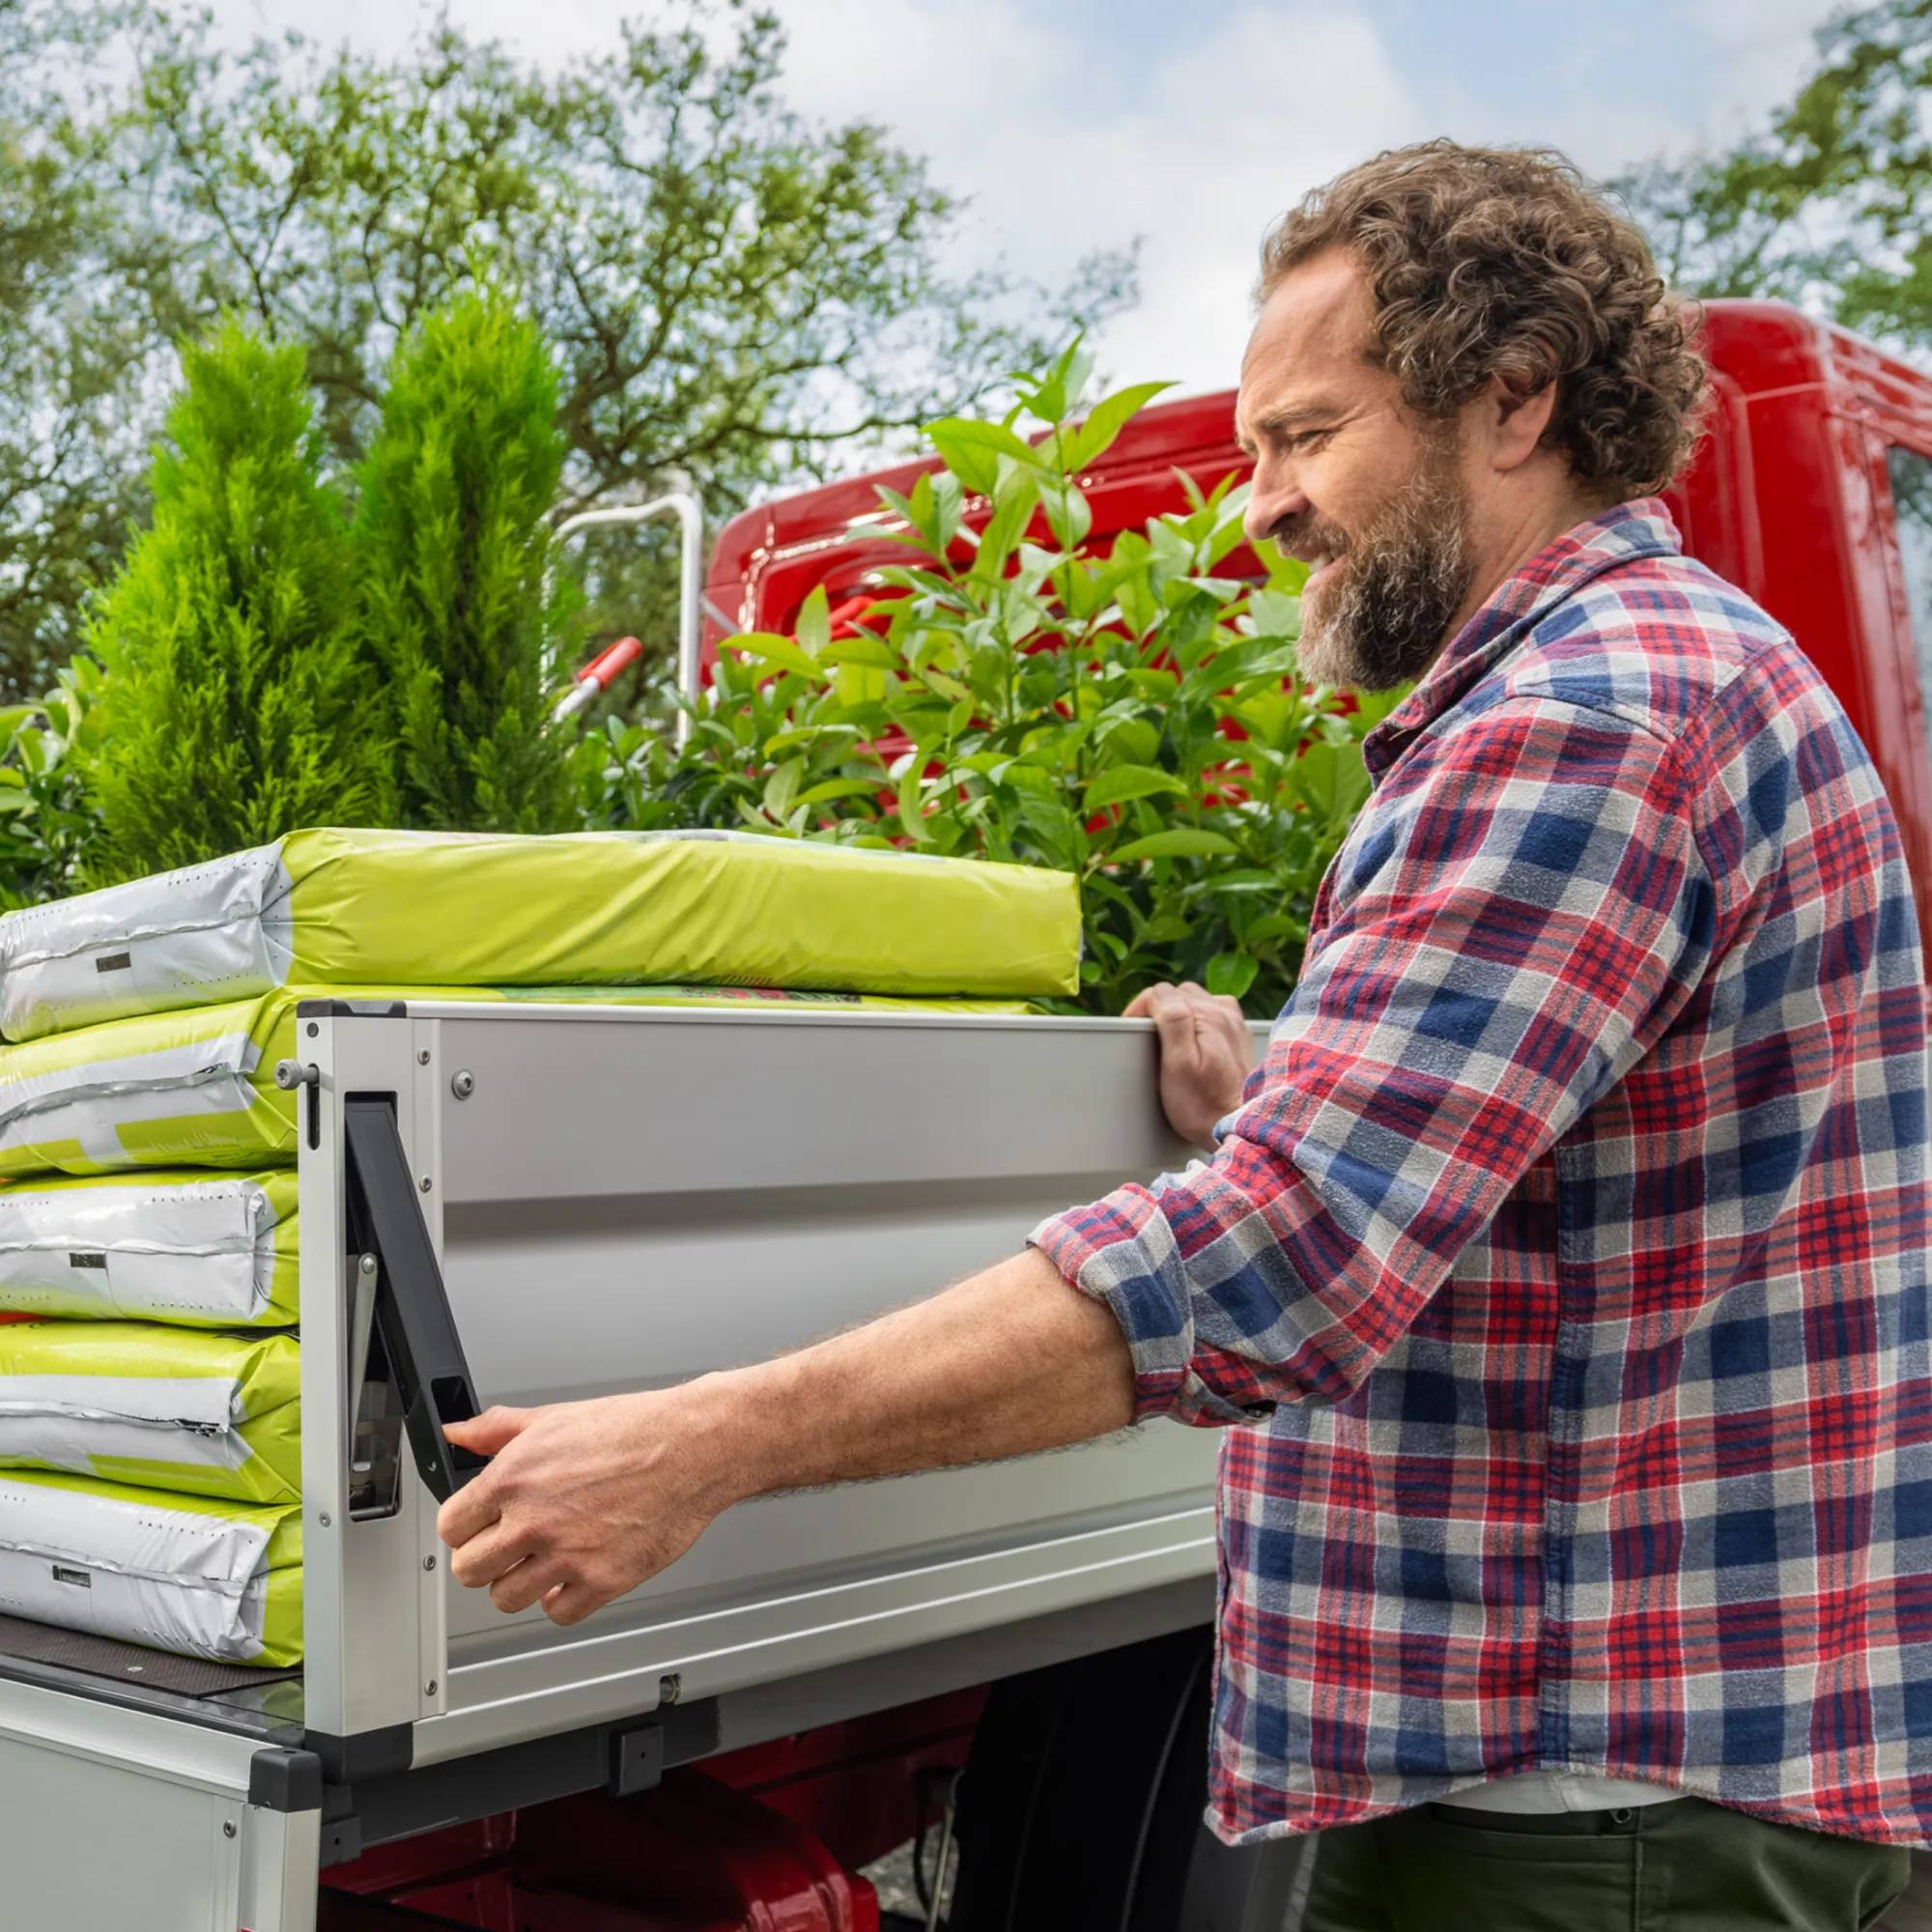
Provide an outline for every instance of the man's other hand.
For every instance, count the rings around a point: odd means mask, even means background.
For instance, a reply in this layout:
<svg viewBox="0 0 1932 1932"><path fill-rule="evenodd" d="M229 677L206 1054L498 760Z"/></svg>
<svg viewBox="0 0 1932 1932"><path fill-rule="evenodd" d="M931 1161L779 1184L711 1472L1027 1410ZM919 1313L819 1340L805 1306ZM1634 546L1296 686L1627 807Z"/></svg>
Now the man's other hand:
<svg viewBox="0 0 1932 1932"><path fill-rule="evenodd" d="M1141 991L1124 1010L1127 1017L1149 1017L1154 1022L1160 1045L1160 1094L1164 1111L1176 1132L1196 1147L1212 1150L1214 1123L1238 1106L1254 1056L1254 1037L1236 999L1210 994L1191 980L1178 986L1163 982Z"/></svg>
<svg viewBox="0 0 1932 1932"><path fill-rule="evenodd" d="M685 1389L600 1398L530 1409L496 1407L445 1431L452 1441L494 1459L440 1508L437 1531L452 1550L451 1570L467 1587L487 1587L497 1609L513 1613L537 1604L558 1625L573 1625L681 1556L731 1496L718 1490L719 1466Z"/></svg>

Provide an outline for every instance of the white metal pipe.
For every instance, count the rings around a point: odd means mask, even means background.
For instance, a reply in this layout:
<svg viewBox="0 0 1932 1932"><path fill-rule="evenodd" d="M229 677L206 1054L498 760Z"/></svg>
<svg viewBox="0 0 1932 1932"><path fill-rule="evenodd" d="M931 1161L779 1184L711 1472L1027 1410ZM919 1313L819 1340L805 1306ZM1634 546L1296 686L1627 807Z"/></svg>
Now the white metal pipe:
<svg viewBox="0 0 1932 1932"><path fill-rule="evenodd" d="M695 700L699 689L699 646L703 590L703 510L697 498L688 492L673 492L640 505L625 505L582 512L563 521L553 534L556 544L585 529L602 526L632 526L666 517L675 517L680 526L681 544L677 667L678 689L686 697ZM676 728L677 743L683 743L689 731L689 717L680 711Z"/></svg>

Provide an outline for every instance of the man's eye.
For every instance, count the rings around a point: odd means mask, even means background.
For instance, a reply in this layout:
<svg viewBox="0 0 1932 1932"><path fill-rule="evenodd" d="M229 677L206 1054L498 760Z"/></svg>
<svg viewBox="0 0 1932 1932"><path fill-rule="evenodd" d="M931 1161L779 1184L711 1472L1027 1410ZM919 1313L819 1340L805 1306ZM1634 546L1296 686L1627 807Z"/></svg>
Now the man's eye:
<svg viewBox="0 0 1932 1932"><path fill-rule="evenodd" d="M1332 428L1309 429L1290 435L1286 440L1289 448L1293 451L1304 453L1319 447L1333 436Z"/></svg>

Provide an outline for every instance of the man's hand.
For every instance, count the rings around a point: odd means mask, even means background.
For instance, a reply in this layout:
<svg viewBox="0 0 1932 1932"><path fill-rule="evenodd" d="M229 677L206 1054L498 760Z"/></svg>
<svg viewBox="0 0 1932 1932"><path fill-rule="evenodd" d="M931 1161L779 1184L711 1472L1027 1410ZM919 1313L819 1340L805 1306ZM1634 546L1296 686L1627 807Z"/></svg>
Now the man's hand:
<svg viewBox="0 0 1932 1932"><path fill-rule="evenodd" d="M1143 990L1125 1009L1125 1017L1150 1017L1154 1023L1160 1043L1160 1094L1164 1111L1176 1132L1196 1147L1212 1150L1214 1123L1238 1106L1254 1056L1254 1037L1236 999L1211 995L1191 980L1177 986L1163 982Z"/></svg>
<svg viewBox="0 0 1932 1932"><path fill-rule="evenodd" d="M449 1439L495 1460L441 1507L438 1525L459 1582L488 1588L497 1609L512 1613L539 1604L556 1624L572 1625L684 1554L711 1520L736 1498L723 1480L729 1463L707 1423L708 1378L678 1389L596 1399L531 1409L494 1407L472 1421L447 1427Z"/></svg>

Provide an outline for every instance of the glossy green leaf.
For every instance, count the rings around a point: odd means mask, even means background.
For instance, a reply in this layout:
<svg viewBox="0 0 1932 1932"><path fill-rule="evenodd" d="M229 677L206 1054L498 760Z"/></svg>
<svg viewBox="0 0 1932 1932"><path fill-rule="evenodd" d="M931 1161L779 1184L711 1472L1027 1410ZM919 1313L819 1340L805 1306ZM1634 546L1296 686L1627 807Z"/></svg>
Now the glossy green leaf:
<svg viewBox="0 0 1932 1932"><path fill-rule="evenodd" d="M1250 989L1259 972L1259 961L1247 952L1221 953L1210 959L1206 969L1205 982L1208 992L1239 999Z"/></svg>
<svg viewBox="0 0 1932 1932"><path fill-rule="evenodd" d="M1096 810L1119 803L1163 794L1184 797L1190 795L1187 783L1174 773L1145 765L1123 765L1114 767L1100 774L1086 785L1084 799L1089 809Z"/></svg>
<svg viewBox="0 0 1932 1932"><path fill-rule="evenodd" d="M901 662L899 656L883 639L862 631L835 639L830 639L817 652L821 662L834 665L861 665L882 669L897 669Z"/></svg>
<svg viewBox="0 0 1932 1932"><path fill-rule="evenodd" d="M797 804L810 805L859 797L876 797L880 787L875 783L855 780L829 780L810 786L798 794Z"/></svg>
<svg viewBox="0 0 1932 1932"><path fill-rule="evenodd" d="M799 673L809 678L817 679L823 676L823 669L794 639L777 634L748 633L726 639L722 647Z"/></svg>
<svg viewBox="0 0 1932 1932"><path fill-rule="evenodd" d="M1300 599L1298 595L1271 588L1258 588L1250 593L1248 611L1258 635L1277 637L1292 640L1300 636Z"/></svg>
<svg viewBox="0 0 1932 1932"><path fill-rule="evenodd" d="M1190 827L1176 827L1152 834L1114 848L1110 856L1116 863L1163 858L1217 856L1234 853L1236 849L1231 840L1219 834Z"/></svg>
<svg viewBox="0 0 1932 1932"><path fill-rule="evenodd" d="M790 810L796 799L804 774L804 761L800 758L792 758L780 765L767 780L762 795L764 810L774 818L782 819Z"/></svg>
<svg viewBox="0 0 1932 1932"><path fill-rule="evenodd" d="M915 753L898 781L896 796L896 809L903 830L916 840L923 843L926 834L921 805L923 786L923 754Z"/></svg>
<svg viewBox="0 0 1932 1932"><path fill-rule="evenodd" d="M1305 562L1286 555L1273 541L1265 538L1254 546L1258 557L1269 573L1269 588L1297 596L1311 572L1312 566Z"/></svg>
<svg viewBox="0 0 1932 1932"><path fill-rule="evenodd" d="M812 659L818 658L830 641L830 629L827 592L822 582L813 586L801 607L794 624L796 640Z"/></svg>
<svg viewBox="0 0 1932 1932"><path fill-rule="evenodd" d="M890 695L891 681L888 673L870 667L854 665L839 665L837 668L833 687L838 702L849 711L860 712L867 708L881 706Z"/></svg>
<svg viewBox="0 0 1932 1932"><path fill-rule="evenodd" d="M936 554L942 556L951 546L958 530L964 503L964 488L958 475L949 469L932 477L933 519Z"/></svg>
<svg viewBox="0 0 1932 1932"><path fill-rule="evenodd" d="M965 705L970 709L973 694L963 683L928 667L920 674L922 682L929 689L951 700L954 707ZM954 728L950 711L947 727L949 736Z"/></svg>
<svg viewBox="0 0 1932 1932"><path fill-rule="evenodd" d="M1067 485L1050 485L1041 492L1041 504L1055 540L1062 548L1070 550L1082 543L1092 529L1093 516L1087 497L1076 486Z"/></svg>
<svg viewBox="0 0 1932 1932"><path fill-rule="evenodd" d="M1029 526L1037 502L1039 483L1037 472L1013 470L1003 481L996 509L982 530L980 548L972 569L975 578L1002 577L1009 558Z"/></svg>
<svg viewBox="0 0 1932 1932"><path fill-rule="evenodd" d="M1038 459L1032 445L1012 431L995 423L954 417L927 425L925 433L947 466L971 492L990 497L999 485L999 459L1003 456L1019 465L1037 469Z"/></svg>
<svg viewBox="0 0 1932 1932"><path fill-rule="evenodd" d="M1138 384L1114 393L1095 406L1069 439L1065 451L1065 467L1074 471L1086 469L1110 447L1125 425L1152 397L1173 386L1168 381Z"/></svg>

